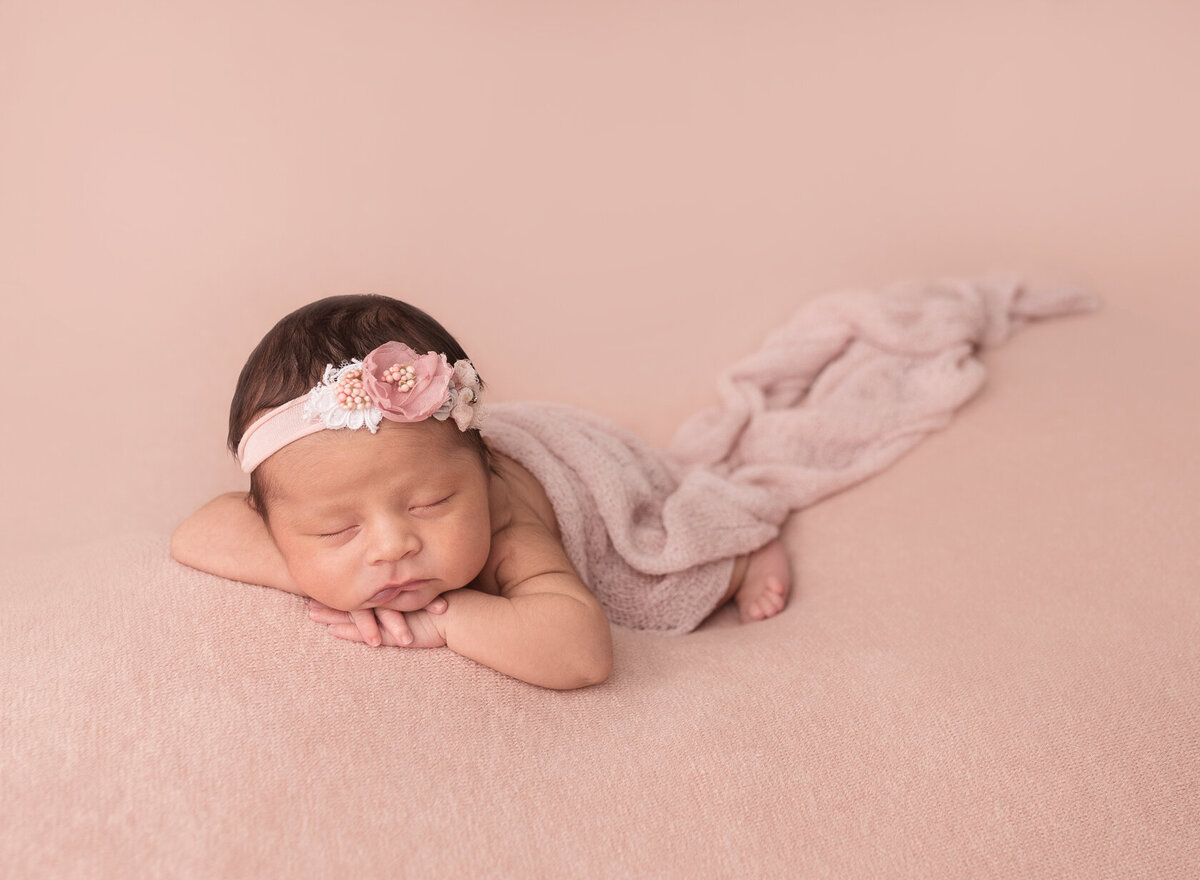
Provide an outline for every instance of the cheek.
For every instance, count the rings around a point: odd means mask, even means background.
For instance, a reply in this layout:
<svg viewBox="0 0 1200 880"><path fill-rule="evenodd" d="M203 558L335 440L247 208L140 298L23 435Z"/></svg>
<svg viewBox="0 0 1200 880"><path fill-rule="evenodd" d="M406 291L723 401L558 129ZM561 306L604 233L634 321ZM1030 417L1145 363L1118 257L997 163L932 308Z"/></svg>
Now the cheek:
<svg viewBox="0 0 1200 880"><path fill-rule="evenodd" d="M485 511L484 515L475 516L464 531L463 545L461 549L461 557L472 578L482 570L488 559L491 547L491 522Z"/></svg>
<svg viewBox="0 0 1200 880"><path fill-rule="evenodd" d="M453 522L448 521L439 527L436 535L431 534L428 546L434 552L440 572L439 576L456 587L465 586L483 569L490 551L490 523L487 517L472 515L456 517Z"/></svg>
<svg viewBox="0 0 1200 880"><path fill-rule="evenodd" d="M342 600L339 590L346 585L349 574L339 559L339 554L307 547L281 545L279 548L292 579L304 594L330 607L339 608Z"/></svg>

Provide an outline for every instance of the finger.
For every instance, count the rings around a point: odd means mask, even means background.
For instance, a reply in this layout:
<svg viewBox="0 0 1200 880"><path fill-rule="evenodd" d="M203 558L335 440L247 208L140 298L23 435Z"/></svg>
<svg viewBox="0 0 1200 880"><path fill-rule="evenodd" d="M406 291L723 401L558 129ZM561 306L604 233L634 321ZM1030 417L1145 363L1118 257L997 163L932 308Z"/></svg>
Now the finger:
<svg viewBox="0 0 1200 880"><path fill-rule="evenodd" d="M348 612L342 611L325 606L318 607L310 607L309 612L310 619L316 622L326 624L351 623L353 622Z"/></svg>
<svg viewBox="0 0 1200 880"><path fill-rule="evenodd" d="M426 606L426 610L436 614L444 613L448 607L448 602L443 596L437 596Z"/></svg>
<svg viewBox="0 0 1200 880"><path fill-rule="evenodd" d="M310 599L308 605L309 617L315 620L323 620L330 612L337 611L329 606L323 604L316 600Z"/></svg>
<svg viewBox="0 0 1200 880"><path fill-rule="evenodd" d="M375 616L374 608L349 611L351 619L358 629L363 641L368 644L376 647L382 645L382 639Z"/></svg>
<svg viewBox="0 0 1200 880"><path fill-rule="evenodd" d="M309 614L310 619L316 622L324 624L344 623L351 622L348 613L337 611L334 609L310 609Z"/></svg>
<svg viewBox="0 0 1200 880"><path fill-rule="evenodd" d="M329 625L326 629L335 637L353 642L362 643L363 639L355 623L345 623Z"/></svg>
<svg viewBox="0 0 1200 880"><path fill-rule="evenodd" d="M408 646L413 640L413 636L403 613L392 609L378 608L376 612L380 623L385 631L389 634L397 645Z"/></svg>

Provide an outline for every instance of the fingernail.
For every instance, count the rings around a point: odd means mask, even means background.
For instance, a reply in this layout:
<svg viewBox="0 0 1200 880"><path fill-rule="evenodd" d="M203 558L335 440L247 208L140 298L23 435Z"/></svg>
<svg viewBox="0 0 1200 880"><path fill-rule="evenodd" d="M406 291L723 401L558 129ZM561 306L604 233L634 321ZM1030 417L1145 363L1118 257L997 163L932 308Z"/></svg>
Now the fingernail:
<svg viewBox="0 0 1200 880"><path fill-rule="evenodd" d="M404 634L400 640L402 644L406 645L410 644L413 640L411 634Z"/></svg>

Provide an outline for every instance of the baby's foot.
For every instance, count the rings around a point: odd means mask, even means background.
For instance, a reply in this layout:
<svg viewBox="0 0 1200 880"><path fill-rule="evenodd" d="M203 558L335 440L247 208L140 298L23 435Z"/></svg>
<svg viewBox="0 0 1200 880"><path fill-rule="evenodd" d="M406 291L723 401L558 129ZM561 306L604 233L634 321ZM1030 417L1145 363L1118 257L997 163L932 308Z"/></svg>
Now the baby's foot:
<svg viewBox="0 0 1200 880"><path fill-rule="evenodd" d="M775 615L784 607L791 588L791 578L789 561L783 546L778 539L751 554L743 581L735 595L741 623L763 620Z"/></svg>

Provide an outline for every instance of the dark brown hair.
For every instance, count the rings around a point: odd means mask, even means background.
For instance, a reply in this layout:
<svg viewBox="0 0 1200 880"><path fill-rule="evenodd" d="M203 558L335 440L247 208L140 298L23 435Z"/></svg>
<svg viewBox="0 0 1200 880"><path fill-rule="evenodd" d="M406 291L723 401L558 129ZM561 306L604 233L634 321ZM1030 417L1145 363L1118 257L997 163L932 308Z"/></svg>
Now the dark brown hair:
<svg viewBox="0 0 1200 880"><path fill-rule="evenodd" d="M240 373L230 408L228 446L235 455L245 430L259 414L297 398L319 383L328 364L339 365L351 359L360 358L387 341L399 341L419 352L435 351L444 354L450 363L469 358L455 338L427 313L404 302L380 295L367 294L328 297L306 305L284 317L267 333L252 352ZM476 449L486 469L490 464L488 450L478 430L472 428L462 434L463 441ZM265 517L265 487L257 469L251 475L251 495L255 508Z"/></svg>

